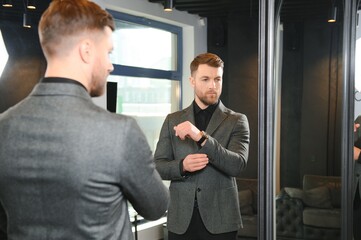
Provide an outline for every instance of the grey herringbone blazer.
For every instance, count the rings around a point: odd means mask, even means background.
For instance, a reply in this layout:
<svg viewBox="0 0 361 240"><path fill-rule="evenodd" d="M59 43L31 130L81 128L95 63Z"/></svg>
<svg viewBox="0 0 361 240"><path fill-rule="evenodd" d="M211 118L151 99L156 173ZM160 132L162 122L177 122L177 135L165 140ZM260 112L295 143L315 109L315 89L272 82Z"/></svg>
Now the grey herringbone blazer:
<svg viewBox="0 0 361 240"><path fill-rule="evenodd" d="M154 220L162 216L168 207L169 194L155 168L151 151L142 132L133 118L114 114L94 105L88 93L82 86L68 83L39 83L28 97L19 104L0 115L0 230L6 233L8 239L14 240L101 239L133 240L126 201L131 202L133 206L143 217Z"/></svg>
<svg viewBox="0 0 361 240"><path fill-rule="evenodd" d="M213 114L206 131L211 136L200 150L194 141L190 139L183 141L176 137L172 128L180 123L188 120L195 125L193 104L183 110L168 115L162 127L158 144L155 153L156 165L159 172L163 179L171 181L170 187L171 201L168 211L168 219L167 226L170 231L178 234L182 234L186 231L191 219L194 205L195 194L197 198L200 213L203 221L208 231L215 234L233 231L237 231L241 225L241 221L237 187L235 179L246 166L248 157L249 139L249 128L248 121L245 115L233 111L227 108L220 102L217 108ZM206 168L202 170L185 177L181 176L179 164L188 154L197 153L206 153L209 158L209 163Z"/></svg>

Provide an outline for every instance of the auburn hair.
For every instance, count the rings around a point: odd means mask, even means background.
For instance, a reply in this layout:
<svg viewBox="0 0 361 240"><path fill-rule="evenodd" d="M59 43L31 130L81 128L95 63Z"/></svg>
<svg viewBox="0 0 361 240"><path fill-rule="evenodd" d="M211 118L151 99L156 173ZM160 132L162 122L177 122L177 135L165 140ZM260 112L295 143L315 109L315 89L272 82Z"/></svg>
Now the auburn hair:
<svg viewBox="0 0 361 240"><path fill-rule="evenodd" d="M200 64L206 64L209 66L218 68L219 67L224 68L224 63L220 57L215 54L211 53L202 53L195 57L193 61L191 62L190 67L191 74L192 76L194 72L197 71Z"/></svg>
<svg viewBox="0 0 361 240"><path fill-rule="evenodd" d="M40 40L40 42L44 52L51 55L55 50L57 43L61 42L62 38L72 36L84 31L93 30L98 30L102 31L107 26L111 28L114 32L115 26L113 18L110 14L95 3L87 0L53 0L47 9L43 14L40 20L38 29Z"/></svg>

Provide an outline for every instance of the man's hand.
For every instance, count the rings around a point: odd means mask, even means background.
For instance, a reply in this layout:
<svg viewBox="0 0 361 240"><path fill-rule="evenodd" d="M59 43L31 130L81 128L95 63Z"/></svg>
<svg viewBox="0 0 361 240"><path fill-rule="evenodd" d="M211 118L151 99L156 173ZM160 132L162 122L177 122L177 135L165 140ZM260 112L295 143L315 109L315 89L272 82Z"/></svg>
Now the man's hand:
<svg viewBox="0 0 361 240"><path fill-rule="evenodd" d="M186 121L181 123L176 126L174 126L175 134L177 136L182 140L185 140L186 137L190 138L194 141L196 141L196 142L200 140L202 136L201 131L190 122L188 121Z"/></svg>
<svg viewBox="0 0 361 240"><path fill-rule="evenodd" d="M354 132L356 132L357 128L361 127L360 126L360 124L354 124Z"/></svg>
<svg viewBox="0 0 361 240"><path fill-rule="evenodd" d="M354 147L354 156L353 154L355 162L357 159L358 161L359 154L360 156L361 149L356 147Z"/></svg>
<svg viewBox="0 0 361 240"><path fill-rule="evenodd" d="M189 154L183 161L183 171L192 172L198 171L206 167L209 161L207 155L205 154Z"/></svg>

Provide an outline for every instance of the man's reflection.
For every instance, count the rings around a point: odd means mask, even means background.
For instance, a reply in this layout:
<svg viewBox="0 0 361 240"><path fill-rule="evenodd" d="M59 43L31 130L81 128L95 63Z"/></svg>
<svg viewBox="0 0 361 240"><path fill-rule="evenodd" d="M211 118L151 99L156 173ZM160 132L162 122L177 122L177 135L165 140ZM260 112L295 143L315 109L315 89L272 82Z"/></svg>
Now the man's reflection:
<svg viewBox="0 0 361 240"><path fill-rule="evenodd" d="M360 189L361 185L361 131L360 127L361 121L361 116L360 114L355 121L354 130L355 134L354 135L355 142L354 143L354 154L353 154L355 162L354 169L354 179L355 183L354 194L354 203L353 224L354 240L361 240L361 193Z"/></svg>
<svg viewBox="0 0 361 240"><path fill-rule="evenodd" d="M209 53L197 55L190 65L191 71L190 83L194 90L195 98L193 102L188 108L168 115L162 127L155 155L157 169L164 180L171 180L170 190L171 194L171 202L168 212L168 220L167 225L169 232L169 240L186 240L190 239L209 240L234 240L241 225L240 211L238 200L238 193L235 179L246 166L248 157L249 137L249 127L247 117L243 114L237 113L225 107L219 99L222 89L223 61L216 55Z"/></svg>

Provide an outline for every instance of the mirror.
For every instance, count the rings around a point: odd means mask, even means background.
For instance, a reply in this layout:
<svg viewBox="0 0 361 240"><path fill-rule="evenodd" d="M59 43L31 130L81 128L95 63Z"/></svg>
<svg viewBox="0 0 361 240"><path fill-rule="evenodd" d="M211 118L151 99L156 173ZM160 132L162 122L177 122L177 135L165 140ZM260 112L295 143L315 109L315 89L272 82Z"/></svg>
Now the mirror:
<svg viewBox="0 0 361 240"><path fill-rule="evenodd" d="M360 10L360 1L358 0L356 6L356 21L355 32L356 30L355 39L355 54L354 58L355 62L354 75L355 73L354 90L354 122L360 124L361 108L361 73L359 67L361 63L361 34L360 21L359 17L361 12ZM359 227L361 220L361 207L360 192L356 190L353 200L353 235L355 240L361 239L361 231ZM354 160L356 159L354 166L354 170L356 174L356 179L357 179L360 172L361 167L359 159L359 151L361 147L361 130L359 127L354 134L354 144L355 148L354 155ZM359 180L356 180L355 187L358 189Z"/></svg>
<svg viewBox="0 0 361 240"><path fill-rule="evenodd" d="M342 155L341 151L342 97L341 91L343 82L342 70L343 58L343 0L330 0L317 1L301 0L297 1L285 0L279 3L280 11L276 14L275 53L275 80L276 86L275 123L275 140L276 182L275 195L276 233L277 239L298 239L337 240L341 239L341 185Z"/></svg>

